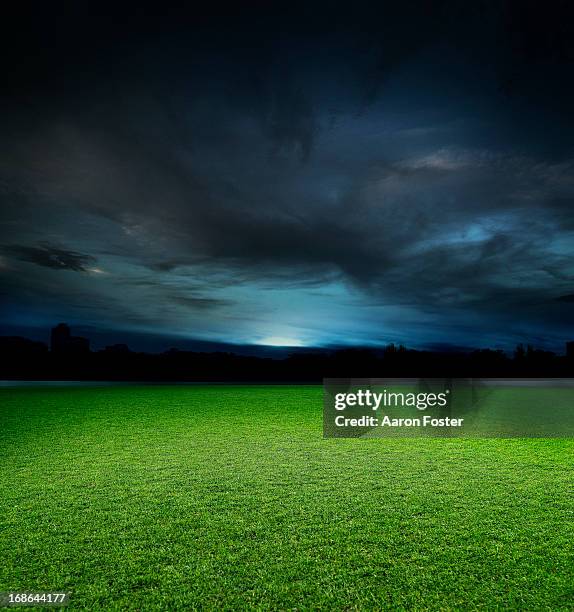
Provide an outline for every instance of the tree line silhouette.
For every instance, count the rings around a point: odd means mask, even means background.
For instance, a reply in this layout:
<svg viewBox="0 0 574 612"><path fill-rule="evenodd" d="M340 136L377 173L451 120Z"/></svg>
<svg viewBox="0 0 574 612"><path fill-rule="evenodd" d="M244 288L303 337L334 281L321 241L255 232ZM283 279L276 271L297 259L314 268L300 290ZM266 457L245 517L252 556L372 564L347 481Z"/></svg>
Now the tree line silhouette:
<svg viewBox="0 0 574 612"><path fill-rule="evenodd" d="M277 358L241 355L230 352L201 352L173 349L157 354L131 351L127 345L110 345L103 350L91 351L88 340L72 336L66 326L58 327L64 334L61 338L53 329L51 351L46 344L19 337L0 337L0 378L7 380L75 380L216 382L321 382L323 378L379 377L574 377L574 342L567 343L566 356L521 345L510 355L501 350L484 349L462 352L427 351L410 349L392 344L380 349L360 348L297 350L285 357Z"/></svg>

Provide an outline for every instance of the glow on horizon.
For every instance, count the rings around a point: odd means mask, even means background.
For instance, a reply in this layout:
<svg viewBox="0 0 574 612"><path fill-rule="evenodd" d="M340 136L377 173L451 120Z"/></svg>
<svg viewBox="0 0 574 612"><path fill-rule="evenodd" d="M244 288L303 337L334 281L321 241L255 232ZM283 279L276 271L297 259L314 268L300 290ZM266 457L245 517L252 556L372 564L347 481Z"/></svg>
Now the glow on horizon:
<svg viewBox="0 0 574 612"><path fill-rule="evenodd" d="M302 347L306 345L301 341L293 338L276 336L269 336L259 340L254 344L266 346L283 347Z"/></svg>

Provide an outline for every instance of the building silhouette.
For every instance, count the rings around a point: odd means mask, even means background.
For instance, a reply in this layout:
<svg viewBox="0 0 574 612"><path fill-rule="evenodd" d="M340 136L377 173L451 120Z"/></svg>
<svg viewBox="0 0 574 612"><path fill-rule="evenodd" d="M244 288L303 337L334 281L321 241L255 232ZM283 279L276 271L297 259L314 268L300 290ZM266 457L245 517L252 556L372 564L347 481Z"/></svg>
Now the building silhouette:
<svg viewBox="0 0 574 612"><path fill-rule="evenodd" d="M90 350L89 340L79 336L72 336L71 331L68 325L64 323L60 323L51 330L51 352L59 354L77 354L88 353Z"/></svg>
<svg viewBox="0 0 574 612"><path fill-rule="evenodd" d="M566 355L569 359L573 359L574 361L574 341L571 341L566 343Z"/></svg>

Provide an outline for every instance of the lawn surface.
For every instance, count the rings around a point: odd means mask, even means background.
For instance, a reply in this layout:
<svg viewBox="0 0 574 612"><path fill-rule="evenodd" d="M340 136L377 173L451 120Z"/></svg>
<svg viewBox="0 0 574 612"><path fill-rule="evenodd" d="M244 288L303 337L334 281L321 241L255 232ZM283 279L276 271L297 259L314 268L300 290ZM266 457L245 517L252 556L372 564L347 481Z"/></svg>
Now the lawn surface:
<svg viewBox="0 0 574 612"><path fill-rule="evenodd" d="M574 542L573 440L357 439L322 439L322 391L320 387L206 386L135 386L131 387L0 389L0 591L73 591L70 609L298 609L439 609L506 608L568 610L574 609Z"/></svg>

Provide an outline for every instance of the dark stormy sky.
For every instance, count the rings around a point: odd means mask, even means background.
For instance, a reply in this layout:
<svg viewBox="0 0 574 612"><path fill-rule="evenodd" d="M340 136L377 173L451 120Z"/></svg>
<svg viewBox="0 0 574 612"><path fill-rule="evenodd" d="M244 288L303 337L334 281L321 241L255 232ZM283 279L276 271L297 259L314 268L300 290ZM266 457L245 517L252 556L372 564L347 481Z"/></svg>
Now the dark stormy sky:
<svg viewBox="0 0 574 612"><path fill-rule="evenodd" d="M188 5L104 9L102 3L31 3L24 12L3 17L0 172L1 208L0 258L2 333L43 334L49 326L63 320L106 341L163 337L167 346L194 339L260 345L323 346L337 344L374 345L400 341L414 348L440 345L510 347L520 341L558 350L574 335L574 20L567 2L434 2L332 3L235 3L233 10L218 2L199 12Z"/></svg>

